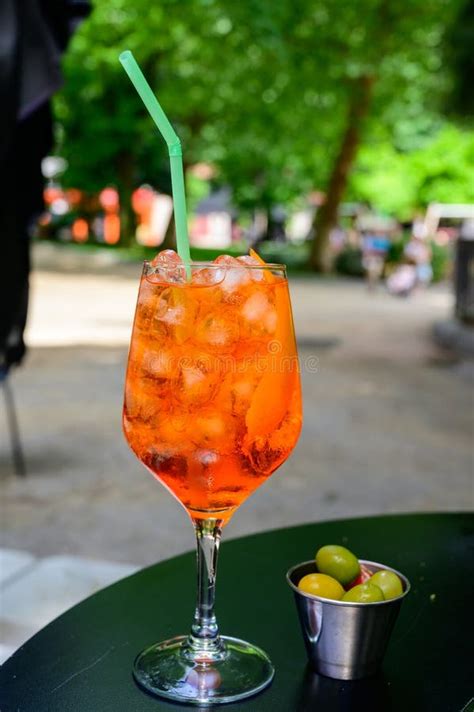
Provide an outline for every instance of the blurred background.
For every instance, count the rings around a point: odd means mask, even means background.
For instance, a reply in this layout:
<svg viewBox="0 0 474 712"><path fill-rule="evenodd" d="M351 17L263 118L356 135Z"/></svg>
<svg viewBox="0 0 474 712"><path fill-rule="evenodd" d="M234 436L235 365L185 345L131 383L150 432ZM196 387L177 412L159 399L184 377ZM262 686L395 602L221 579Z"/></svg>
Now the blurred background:
<svg viewBox="0 0 474 712"><path fill-rule="evenodd" d="M473 70L474 4L463 0L358 0L244 0L234 4L219 0L106 0L29 1L22 16L14 2L2 4L1 92L8 108L3 114L1 227L3 235L1 381L5 397L0 406L0 478L2 538L0 557L2 649L4 657L42 625L84 596L139 567L193 548L193 534L179 505L145 470L127 448L120 426L124 371L142 260L175 245L169 164L164 144L118 62L120 51L131 48L182 140L193 258L212 259L220 253L243 254L252 246L267 260L288 264L302 368L305 417L303 436L290 460L244 504L226 530L226 538L309 521L390 512L472 509L473 502L474 191ZM30 256L33 265L23 356Z"/></svg>

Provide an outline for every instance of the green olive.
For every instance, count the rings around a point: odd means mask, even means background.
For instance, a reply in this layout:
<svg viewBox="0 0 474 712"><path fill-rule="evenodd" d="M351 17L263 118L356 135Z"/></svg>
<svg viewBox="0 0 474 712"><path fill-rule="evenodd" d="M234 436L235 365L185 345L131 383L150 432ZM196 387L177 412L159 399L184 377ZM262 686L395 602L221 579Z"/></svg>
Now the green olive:
<svg viewBox="0 0 474 712"><path fill-rule="evenodd" d="M305 576L299 581L298 586L299 589L304 592L312 595L330 599L340 600L344 594L344 589L338 581L331 577L320 573L310 574Z"/></svg>
<svg viewBox="0 0 474 712"><path fill-rule="evenodd" d="M343 546L335 545L327 545L322 547L317 551L315 559L318 571L333 577L344 586L348 585L351 582L360 574L360 567L359 562L355 555Z"/></svg>
<svg viewBox="0 0 474 712"><path fill-rule="evenodd" d="M365 603L379 602L385 600L382 590L375 584L367 582L367 583L357 585L346 592L342 598L342 601Z"/></svg>
<svg viewBox="0 0 474 712"><path fill-rule="evenodd" d="M403 593L403 587L400 578L394 573L388 570L380 570L371 577L368 582L378 586L382 591L386 600L396 598Z"/></svg>

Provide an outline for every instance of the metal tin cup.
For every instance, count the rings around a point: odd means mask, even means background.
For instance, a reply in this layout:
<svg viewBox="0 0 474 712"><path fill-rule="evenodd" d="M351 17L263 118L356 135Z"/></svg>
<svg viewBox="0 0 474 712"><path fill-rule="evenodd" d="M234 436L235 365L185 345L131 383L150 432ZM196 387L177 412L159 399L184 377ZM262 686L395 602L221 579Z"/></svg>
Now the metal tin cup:
<svg viewBox="0 0 474 712"><path fill-rule="evenodd" d="M315 561L313 560L296 565L287 572L287 580L294 593L305 644L310 662L316 672L332 678L344 680L358 679L375 674L381 665L389 639L403 599L410 590L410 584L407 578L392 568L370 561L360 560L360 563L374 573L380 570L388 570L394 572L402 580L403 592L399 597L380 602L366 603L346 602L308 595L298 589L298 583L305 575L318 572Z"/></svg>

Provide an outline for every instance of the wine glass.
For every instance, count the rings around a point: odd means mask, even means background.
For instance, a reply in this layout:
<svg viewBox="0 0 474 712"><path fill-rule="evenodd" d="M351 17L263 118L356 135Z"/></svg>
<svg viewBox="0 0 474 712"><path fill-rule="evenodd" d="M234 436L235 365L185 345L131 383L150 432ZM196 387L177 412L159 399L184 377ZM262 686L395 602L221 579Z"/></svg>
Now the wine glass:
<svg viewBox="0 0 474 712"><path fill-rule="evenodd" d="M249 643L219 634L214 608L217 557L222 529L242 502L282 464L295 446L301 429L301 395L298 363L285 266L257 262L252 258L219 257L215 262L184 265L175 254L175 260L166 257L145 263L140 285L127 368L123 420L125 437L137 457L186 509L194 526L197 544L197 604L190 634L155 644L143 651L135 660L134 675L138 683L148 691L174 701L213 704L235 701L257 693L271 682L275 670L265 652Z"/></svg>

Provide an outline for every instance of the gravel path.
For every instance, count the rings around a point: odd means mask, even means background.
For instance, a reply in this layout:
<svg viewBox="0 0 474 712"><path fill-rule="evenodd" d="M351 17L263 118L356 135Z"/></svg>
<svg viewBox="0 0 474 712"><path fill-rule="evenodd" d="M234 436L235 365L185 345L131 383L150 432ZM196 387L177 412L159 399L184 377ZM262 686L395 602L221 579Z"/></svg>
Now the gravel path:
<svg viewBox="0 0 474 712"><path fill-rule="evenodd" d="M369 294L359 281L300 279L292 282L292 295L303 370L305 425L299 444L290 460L244 504L227 528L227 537L313 520L401 511L472 509L473 502L472 393L473 364L455 364L434 348L430 336L431 323L450 315L451 301L448 287L435 287L408 300L395 299L381 291ZM41 270L34 277L34 299L29 328L30 355L26 363L12 378L17 401L28 468L27 480L13 477L3 411L0 407L0 488L3 529L2 546L29 551L38 556L70 554L141 565L172 556L193 546L191 528L179 504L147 474L129 451L121 434L120 419L124 366L136 294L138 267L132 266L115 275Z"/></svg>

